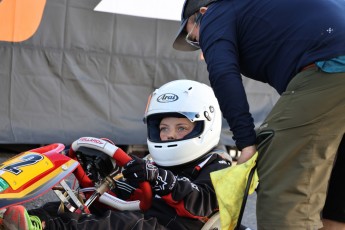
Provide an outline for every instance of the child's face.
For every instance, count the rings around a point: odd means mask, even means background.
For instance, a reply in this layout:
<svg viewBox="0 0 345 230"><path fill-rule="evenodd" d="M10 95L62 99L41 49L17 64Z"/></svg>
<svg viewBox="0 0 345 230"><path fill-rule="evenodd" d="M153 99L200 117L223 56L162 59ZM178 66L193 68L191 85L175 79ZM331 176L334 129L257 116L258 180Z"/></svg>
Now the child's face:
<svg viewBox="0 0 345 230"><path fill-rule="evenodd" d="M160 132L160 138L162 141L171 140L178 140L183 138L192 131L195 125L196 124L190 121L190 120L186 118L167 117L162 119L159 126Z"/></svg>

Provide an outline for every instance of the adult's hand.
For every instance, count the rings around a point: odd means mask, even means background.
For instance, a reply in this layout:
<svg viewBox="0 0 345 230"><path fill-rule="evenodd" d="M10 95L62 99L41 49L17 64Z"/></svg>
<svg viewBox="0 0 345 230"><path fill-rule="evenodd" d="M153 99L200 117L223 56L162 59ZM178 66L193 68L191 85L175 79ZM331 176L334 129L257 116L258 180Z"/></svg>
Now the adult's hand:
<svg viewBox="0 0 345 230"><path fill-rule="evenodd" d="M256 152L256 146L254 145L250 146L248 146L242 149L241 154L238 160L237 159L237 164L241 164L244 163L250 159Z"/></svg>

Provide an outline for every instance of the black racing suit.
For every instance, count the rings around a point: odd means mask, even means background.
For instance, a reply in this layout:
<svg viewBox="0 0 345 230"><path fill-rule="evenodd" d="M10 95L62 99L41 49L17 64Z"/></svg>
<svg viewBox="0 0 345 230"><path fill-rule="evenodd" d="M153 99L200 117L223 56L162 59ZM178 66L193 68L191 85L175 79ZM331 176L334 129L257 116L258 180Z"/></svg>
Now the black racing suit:
<svg viewBox="0 0 345 230"><path fill-rule="evenodd" d="M39 216L41 220L44 220L48 229L140 229L171 229L175 230L192 229L201 229L204 224L212 214L218 211L218 204L215 192L210 177L211 172L228 167L232 163L215 153L209 153L201 158L184 166L163 168L169 170L176 176L177 184L170 194L160 197L154 197L151 207L146 212L134 211L119 211L109 210L103 211L96 215L81 215L73 213L66 213L55 215L58 203L49 203L41 208L33 210L29 210L29 214Z"/></svg>

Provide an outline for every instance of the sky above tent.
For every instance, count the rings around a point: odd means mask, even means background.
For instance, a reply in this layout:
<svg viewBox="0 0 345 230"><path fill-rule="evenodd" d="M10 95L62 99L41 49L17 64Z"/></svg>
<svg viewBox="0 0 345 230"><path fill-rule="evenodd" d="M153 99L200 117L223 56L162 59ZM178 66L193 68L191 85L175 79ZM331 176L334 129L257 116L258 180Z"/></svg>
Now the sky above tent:
<svg viewBox="0 0 345 230"><path fill-rule="evenodd" d="M95 7L94 11L98 11L112 13L134 16L159 19L167 20L180 21L181 17L181 11L183 6L184 0L144 0L146 1L140 0L101 0L99 4Z"/></svg>

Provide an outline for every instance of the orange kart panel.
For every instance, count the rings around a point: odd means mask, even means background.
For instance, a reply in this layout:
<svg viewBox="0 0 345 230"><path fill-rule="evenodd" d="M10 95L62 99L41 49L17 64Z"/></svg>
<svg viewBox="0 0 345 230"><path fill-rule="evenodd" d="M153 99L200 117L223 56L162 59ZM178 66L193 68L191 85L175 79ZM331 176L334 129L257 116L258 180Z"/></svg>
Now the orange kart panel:
<svg viewBox="0 0 345 230"><path fill-rule="evenodd" d="M25 202L33 199L46 193L54 186L73 172L79 164L78 162L60 153L64 149L64 145L60 144L53 144L25 152L24 152L0 164L0 208L3 208L7 206Z"/></svg>

